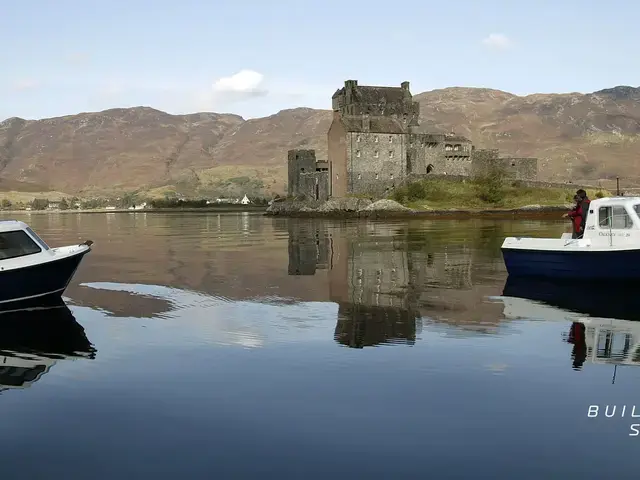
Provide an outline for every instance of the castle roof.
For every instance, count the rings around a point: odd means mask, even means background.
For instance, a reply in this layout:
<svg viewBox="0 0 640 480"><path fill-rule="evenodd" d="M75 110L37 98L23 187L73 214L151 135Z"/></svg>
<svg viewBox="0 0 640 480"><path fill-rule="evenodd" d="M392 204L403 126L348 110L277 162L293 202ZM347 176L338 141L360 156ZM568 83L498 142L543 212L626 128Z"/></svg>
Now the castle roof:
<svg viewBox="0 0 640 480"><path fill-rule="evenodd" d="M341 120L345 128L349 132L360 132L396 134L403 134L408 132L407 127L400 121L392 117L380 116L373 116L369 117L369 128L365 130L363 123L365 117L361 116L342 116Z"/></svg>
<svg viewBox="0 0 640 480"><path fill-rule="evenodd" d="M353 87L354 97L354 101L358 103L369 104L392 103L396 103L404 101L405 97L405 90L400 87L370 86L359 86L357 85ZM332 99L342 95L346 92L344 87L337 90L332 97Z"/></svg>

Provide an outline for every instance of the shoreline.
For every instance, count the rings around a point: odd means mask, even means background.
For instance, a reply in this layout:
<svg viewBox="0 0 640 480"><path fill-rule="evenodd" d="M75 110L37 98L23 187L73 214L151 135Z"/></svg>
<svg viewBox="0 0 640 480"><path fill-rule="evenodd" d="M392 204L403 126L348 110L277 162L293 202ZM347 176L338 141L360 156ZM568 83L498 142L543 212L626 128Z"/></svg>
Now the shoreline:
<svg viewBox="0 0 640 480"><path fill-rule="evenodd" d="M480 218L485 217L509 219L515 217L530 219L550 217L567 212L568 206L552 206L482 209L443 209L421 210L345 210L323 211L302 211L272 212L266 211L266 207L234 208L161 208L136 210L122 209L110 210L98 209L40 210L10 210L0 211L0 216L12 215L77 214L144 213L156 213L160 214L175 213L251 213L256 214L260 213L264 216L280 218L337 219L392 219L439 218L457 219L462 218Z"/></svg>
<svg viewBox="0 0 640 480"><path fill-rule="evenodd" d="M163 208L141 209L136 210L122 209L106 210L108 209L78 209L56 210L0 210L0 215L14 214L18 214L22 215L27 214L76 214L80 213L85 214L126 213L160 213L183 212L191 213L196 212L205 212L210 213L214 212L221 213L241 212L254 213L264 212L268 206L245 207L241 208L227 207L208 207L198 208L194 207L188 208Z"/></svg>
<svg viewBox="0 0 640 480"><path fill-rule="evenodd" d="M422 210L382 210L320 211L290 211L285 213L277 212L264 212L265 216L285 218L307 218L330 219L402 219L425 218L446 218L450 219L465 218L480 218L485 217L509 219L515 217L530 219L545 217L551 217L568 211L567 205L557 206L523 207L506 209L444 209Z"/></svg>

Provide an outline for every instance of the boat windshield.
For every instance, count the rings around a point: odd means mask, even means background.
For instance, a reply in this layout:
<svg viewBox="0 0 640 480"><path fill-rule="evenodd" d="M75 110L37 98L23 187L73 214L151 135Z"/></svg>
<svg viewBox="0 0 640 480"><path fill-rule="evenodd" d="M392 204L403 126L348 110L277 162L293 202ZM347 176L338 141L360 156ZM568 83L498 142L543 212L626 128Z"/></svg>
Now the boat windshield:
<svg viewBox="0 0 640 480"><path fill-rule="evenodd" d="M43 250L39 245L22 230L2 232L0 234L0 260L4 260L39 253Z"/></svg>
<svg viewBox="0 0 640 480"><path fill-rule="evenodd" d="M49 246L29 227L27 227L26 230L28 233L44 251L49 250Z"/></svg>

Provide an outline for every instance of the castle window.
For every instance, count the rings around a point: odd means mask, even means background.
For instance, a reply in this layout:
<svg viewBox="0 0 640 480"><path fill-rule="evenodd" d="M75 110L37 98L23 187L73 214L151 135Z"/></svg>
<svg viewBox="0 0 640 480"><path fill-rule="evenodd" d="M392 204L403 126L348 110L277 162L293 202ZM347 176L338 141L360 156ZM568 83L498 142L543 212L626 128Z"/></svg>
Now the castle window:
<svg viewBox="0 0 640 480"><path fill-rule="evenodd" d="M303 168L300 169L302 173L303 172L306 170Z"/></svg>
<svg viewBox="0 0 640 480"><path fill-rule="evenodd" d="M394 154L393 150L390 150L389 153L389 158L393 158Z"/></svg>
<svg viewBox="0 0 640 480"><path fill-rule="evenodd" d="M389 143L392 143L393 141L393 136L391 135L389 135Z"/></svg>
<svg viewBox="0 0 640 480"><path fill-rule="evenodd" d="M356 157L360 157L361 155L361 154L360 150L356 150Z"/></svg>
<svg viewBox="0 0 640 480"><path fill-rule="evenodd" d="M515 161L514 163L513 161L511 164L512 167L515 167L516 165Z"/></svg>
<svg viewBox="0 0 640 480"><path fill-rule="evenodd" d="M378 143L378 136L376 136L378 135L374 136L374 143Z"/></svg>
<svg viewBox="0 0 640 480"><path fill-rule="evenodd" d="M390 179L393 179L394 178L393 174L390 174Z"/></svg>
<svg viewBox="0 0 640 480"><path fill-rule="evenodd" d="M374 153L374 158L379 158L379 152L376 150Z"/></svg>
<svg viewBox="0 0 640 480"><path fill-rule="evenodd" d="M361 180L362 176L361 178L361 174L358 174L357 179L360 180Z"/></svg>
<svg viewBox="0 0 640 480"><path fill-rule="evenodd" d="M358 143L361 142L361 135L357 135L356 140Z"/></svg>
<svg viewBox="0 0 640 480"><path fill-rule="evenodd" d="M375 175L375 178L376 180L379 179L379 176L377 172Z"/></svg>

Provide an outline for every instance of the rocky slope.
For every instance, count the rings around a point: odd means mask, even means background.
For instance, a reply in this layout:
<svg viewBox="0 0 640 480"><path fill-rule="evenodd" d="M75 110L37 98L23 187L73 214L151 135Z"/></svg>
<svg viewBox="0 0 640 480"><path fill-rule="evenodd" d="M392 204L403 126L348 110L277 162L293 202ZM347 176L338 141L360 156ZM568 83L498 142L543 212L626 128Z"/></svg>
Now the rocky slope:
<svg viewBox="0 0 640 480"><path fill-rule="evenodd" d="M316 148L320 157L326 157L326 133L331 121L331 111L302 108L284 110L269 117L247 120L235 115L208 113L172 115L144 106L33 121L11 118L0 123L0 189L57 190L72 193L137 189L173 185L192 191L251 190L264 193L282 192L286 181L286 151L290 148ZM587 94L536 94L522 97L491 89L451 88L422 93L414 97L421 103L422 122L434 131L452 131L469 136L481 148L499 148L507 154L540 157L542 177L553 180L572 178L581 180L621 176L628 180L640 176L640 88L622 86Z"/></svg>

